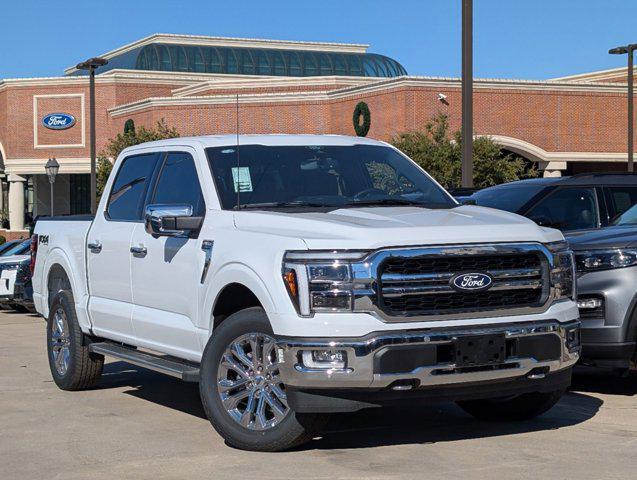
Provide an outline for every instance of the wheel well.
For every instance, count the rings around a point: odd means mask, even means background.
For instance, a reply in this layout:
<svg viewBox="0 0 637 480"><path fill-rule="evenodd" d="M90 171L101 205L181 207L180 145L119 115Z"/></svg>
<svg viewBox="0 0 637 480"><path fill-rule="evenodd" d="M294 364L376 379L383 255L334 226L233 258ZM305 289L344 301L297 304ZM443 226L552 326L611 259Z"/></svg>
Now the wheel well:
<svg viewBox="0 0 637 480"><path fill-rule="evenodd" d="M66 272L62 266L58 264L54 264L51 268L49 272L47 285L48 291L48 300L50 304L55 294L61 290L67 289L71 290L72 286L70 281Z"/></svg>
<svg viewBox="0 0 637 480"><path fill-rule="evenodd" d="M243 285L238 283L232 283L223 288L217 298L213 311L213 329L217 328L228 316L246 308L258 306L262 306L260 302L254 293L250 289Z"/></svg>

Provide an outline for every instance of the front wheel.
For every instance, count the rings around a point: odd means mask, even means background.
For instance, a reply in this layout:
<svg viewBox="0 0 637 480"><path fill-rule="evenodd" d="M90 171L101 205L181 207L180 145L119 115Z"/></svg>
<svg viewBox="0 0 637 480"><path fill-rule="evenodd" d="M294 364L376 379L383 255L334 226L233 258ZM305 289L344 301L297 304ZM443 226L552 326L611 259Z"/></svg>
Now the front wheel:
<svg viewBox="0 0 637 480"><path fill-rule="evenodd" d="M211 424L229 445L240 449L256 451L279 451L289 449L310 440L312 435L322 424L324 417L319 415L295 413L288 404L284 385L279 376L279 364L271 327L266 314L261 308L249 308L229 316L213 333L203 353L200 374L200 392L203 405Z"/></svg>
<svg viewBox="0 0 637 480"><path fill-rule="evenodd" d="M462 401L456 403L465 411L478 419L490 421L520 421L532 419L550 410L560 399L566 390L561 389L551 392L535 392L502 399L489 399Z"/></svg>

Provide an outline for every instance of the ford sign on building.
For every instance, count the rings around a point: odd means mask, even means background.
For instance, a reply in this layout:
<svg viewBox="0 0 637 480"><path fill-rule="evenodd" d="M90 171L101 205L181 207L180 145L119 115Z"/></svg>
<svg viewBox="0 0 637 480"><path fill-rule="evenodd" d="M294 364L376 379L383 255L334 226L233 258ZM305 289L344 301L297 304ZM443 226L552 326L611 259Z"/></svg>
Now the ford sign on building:
<svg viewBox="0 0 637 480"><path fill-rule="evenodd" d="M47 128L56 130L60 130L67 129L73 126L76 122L75 117L69 114L63 113L52 113L43 117L42 124Z"/></svg>

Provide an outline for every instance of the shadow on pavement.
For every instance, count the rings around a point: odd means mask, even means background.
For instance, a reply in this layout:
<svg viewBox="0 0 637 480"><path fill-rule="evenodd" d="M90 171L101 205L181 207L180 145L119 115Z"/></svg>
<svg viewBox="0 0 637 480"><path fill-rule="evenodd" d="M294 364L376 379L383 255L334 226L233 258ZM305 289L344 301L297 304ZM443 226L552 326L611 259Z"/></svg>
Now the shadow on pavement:
<svg viewBox="0 0 637 480"><path fill-rule="evenodd" d="M637 395L637 372L633 372L626 377L622 377L608 370L583 367L577 367L573 377L571 391L616 395L633 396Z"/></svg>
<svg viewBox="0 0 637 480"><path fill-rule="evenodd" d="M535 420L510 423L492 423L476 420L451 403L399 409L391 408L363 410L355 413L334 415L321 435L300 449L320 449L365 448L388 445L443 442L556 429L585 422L596 414L603 403L600 399L581 393L570 392L566 394L556 407ZM132 387L124 393L201 418L206 419L200 400L197 384L184 382L122 362L113 362L105 365L103 377L98 388Z"/></svg>

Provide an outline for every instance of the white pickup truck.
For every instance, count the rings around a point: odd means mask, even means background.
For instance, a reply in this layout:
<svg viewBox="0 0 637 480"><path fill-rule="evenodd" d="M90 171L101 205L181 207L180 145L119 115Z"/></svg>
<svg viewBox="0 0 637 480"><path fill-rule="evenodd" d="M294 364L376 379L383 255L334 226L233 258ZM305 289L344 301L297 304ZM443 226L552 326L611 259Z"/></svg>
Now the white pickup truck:
<svg viewBox="0 0 637 480"><path fill-rule="evenodd" d="M579 324L575 296L572 254L559 231L540 227L518 215L476 206L461 206L412 160L385 142L341 136L246 135L181 138L143 144L124 150L115 163L95 217L55 217L38 221L32 243L34 300L37 311L47 319L48 354L53 378L60 389L87 389L99 382L105 355L198 383L208 419L230 445L245 449L269 451L287 449L311 438L329 413L389 405L451 400L478 418L498 420L530 419L553 407L570 383L571 370L579 355Z"/></svg>

